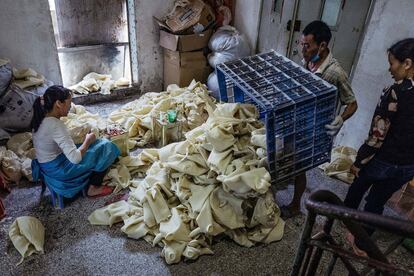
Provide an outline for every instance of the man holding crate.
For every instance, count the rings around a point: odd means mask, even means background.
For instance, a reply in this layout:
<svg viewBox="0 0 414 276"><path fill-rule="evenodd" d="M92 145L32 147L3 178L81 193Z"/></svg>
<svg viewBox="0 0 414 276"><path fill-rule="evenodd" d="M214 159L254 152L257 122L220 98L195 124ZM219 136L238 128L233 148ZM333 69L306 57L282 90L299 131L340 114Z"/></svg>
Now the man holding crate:
<svg viewBox="0 0 414 276"><path fill-rule="evenodd" d="M314 73L326 81L337 87L338 91L337 115L331 123L325 126L329 135L336 136L345 121L353 115L357 109L357 103L349 80L347 74L336 59L333 57L332 53L328 47L332 35L328 25L321 21L313 21L304 28L301 38L301 43L304 65L306 69ZM305 172L295 177L294 195L290 204L286 206L281 206L282 217L289 218L300 214L301 199L306 188L306 174Z"/></svg>

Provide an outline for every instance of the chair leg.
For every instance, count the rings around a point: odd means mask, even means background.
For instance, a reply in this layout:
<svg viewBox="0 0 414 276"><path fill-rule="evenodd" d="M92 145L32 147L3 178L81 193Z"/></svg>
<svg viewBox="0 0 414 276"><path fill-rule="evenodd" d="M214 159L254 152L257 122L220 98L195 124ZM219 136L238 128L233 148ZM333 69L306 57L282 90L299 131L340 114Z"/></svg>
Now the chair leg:
<svg viewBox="0 0 414 276"><path fill-rule="evenodd" d="M52 204L54 208L63 209L64 207L64 203L63 196L60 195L55 192L44 182L42 183L45 183L47 187L50 192L52 201Z"/></svg>
<svg viewBox="0 0 414 276"><path fill-rule="evenodd" d="M54 191L52 191L49 187L50 195L51 193L52 204L55 209L56 207L56 197Z"/></svg>
<svg viewBox="0 0 414 276"><path fill-rule="evenodd" d="M46 189L46 185L44 181L40 180L38 180L38 183L42 184L41 185L41 195L43 195Z"/></svg>
<svg viewBox="0 0 414 276"><path fill-rule="evenodd" d="M59 209L63 209L64 207L63 196L59 195L57 195L58 199L58 205Z"/></svg>

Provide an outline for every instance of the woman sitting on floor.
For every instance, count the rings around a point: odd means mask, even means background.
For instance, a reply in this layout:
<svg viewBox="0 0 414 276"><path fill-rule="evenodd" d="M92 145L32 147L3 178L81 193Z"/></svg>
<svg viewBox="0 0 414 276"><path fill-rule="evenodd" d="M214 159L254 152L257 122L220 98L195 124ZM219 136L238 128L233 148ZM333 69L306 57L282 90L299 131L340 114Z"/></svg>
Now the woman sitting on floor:
<svg viewBox="0 0 414 276"><path fill-rule="evenodd" d="M112 188L101 185L108 168L115 160L119 156L120 152L116 145L105 139L97 139L93 133L88 133L82 145L76 146L65 125L60 119L68 114L71 107L71 91L61 86L54 85L47 89L44 95L35 100L33 107L33 116L31 125L33 134L33 143L35 150L37 159L33 160L32 165L32 172L34 180L42 179L53 191L62 196L67 198L71 198L89 185L87 194L92 197L106 195L112 193Z"/></svg>

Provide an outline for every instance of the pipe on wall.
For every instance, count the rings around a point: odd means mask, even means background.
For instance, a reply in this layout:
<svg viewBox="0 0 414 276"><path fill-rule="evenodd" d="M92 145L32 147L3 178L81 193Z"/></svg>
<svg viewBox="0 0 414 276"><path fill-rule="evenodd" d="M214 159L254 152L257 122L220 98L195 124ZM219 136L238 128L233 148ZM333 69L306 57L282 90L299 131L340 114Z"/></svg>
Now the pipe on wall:
<svg viewBox="0 0 414 276"><path fill-rule="evenodd" d="M256 31L256 38L255 53L258 53L259 46L260 30L261 25L262 21L263 5L264 0L260 0L260 7L258 23Z"/></svg>
<svg viewBox="0 0 414 276"><path fill-rule="evenodd" d="M295 0L294 8L292 18L290 31L289 36L288 45L286 55L289 59L291 57L292 53L293 46L294 30L295 21L297 20L299 8L300 0Z"/></svg>

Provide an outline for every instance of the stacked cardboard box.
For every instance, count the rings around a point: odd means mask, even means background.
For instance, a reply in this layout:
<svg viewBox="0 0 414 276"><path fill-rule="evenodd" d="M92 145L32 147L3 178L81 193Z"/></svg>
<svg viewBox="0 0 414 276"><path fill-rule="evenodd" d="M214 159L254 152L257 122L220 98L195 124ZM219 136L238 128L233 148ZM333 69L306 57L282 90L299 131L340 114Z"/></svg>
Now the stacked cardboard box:
<svg viewBox="0 0 414 276"><path fill-rule="evenodd" d="M212 30L208 30L199 34L187 35L175 35L164 31L160 31L160 44L164 49L164 85L165 89L169 84L176 84L180 86L187 86L193 79L205 83L209 74L212 71L202 49L207 45L212 32Z"/></svg>
<svg viewBox="0 0 414 276"><path fill-rule="evenodd" d="M156 19L160 27L160 45L164 50L164 89L170 84L176 84L180 86L187 86L193 79L205 83L209 74L212 70L208 63L206 56L203 49L207 47L210 38L213 32L211 26L214 22L215 18L214 14L210 7L200 0L191 0L187 6L183 7L177 5L172 12L163 19Z"/></svg>

